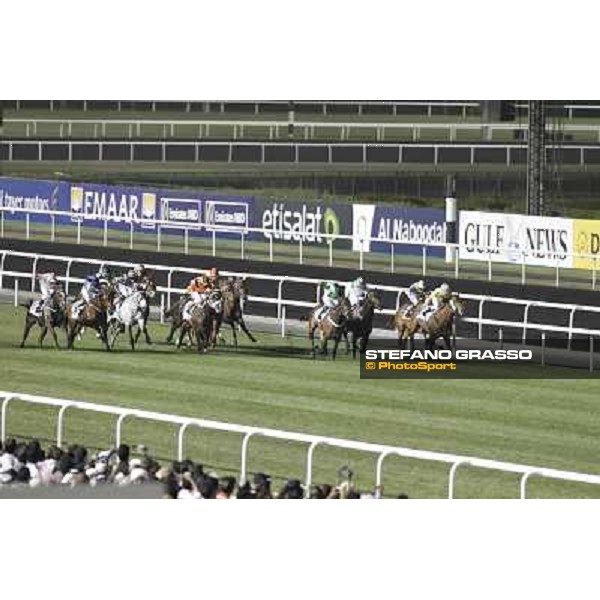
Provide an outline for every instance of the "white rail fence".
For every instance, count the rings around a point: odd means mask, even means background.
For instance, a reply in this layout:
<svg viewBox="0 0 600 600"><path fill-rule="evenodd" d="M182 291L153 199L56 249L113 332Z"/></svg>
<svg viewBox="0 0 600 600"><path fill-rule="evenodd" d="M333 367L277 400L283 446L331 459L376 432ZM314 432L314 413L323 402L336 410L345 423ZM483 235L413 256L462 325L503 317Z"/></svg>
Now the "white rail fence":
<svg viewBox="0 0 600 600"><path fill-rule="evenodd" d="M492 140L495 132L528 132L528 123L522 123L412 122L329 122L294 120L202 120L124 119L88 119L9 118L4 120L6 135L23 135L27 138L38 136L38 126L45 126L44 135L48 135L48 126L53 127L53 134L63 139L71 138L74 134L89 137L100 139L117 133L117 127L120 136L125 128L129 138L155 135L159 132L163 138L192 137L209 138L218 134L223 135L223 127L228 127L232 132L233 139L238 140L268 129L269 140L279 139L282 134L287 140L290 124L301 133L304 140L315 140L316 134L323 135L323 130L335 131L335 136L341 141L348 141L353 134L375 133L376 141L386 141L386 132L397 132L409 131L413 142L420 142L422 133L428 131L444 131L448 141L455 142L461 133L477 133L488 141ZM551 132L593 134L600 143L600 124L547 124L547 130Z"/></svg>
<svg viewBox="0 0 600 600"><path fill-rule="evenodd" d="M183 461L185 432L192 427L206 430L236 433L242 435L240 462L240 481L247 480L249 443L252 437L263 437L300 443L308 445L306 456L305 491L309 498L312 481L314 451L318 447L332 447L358 451L377 455L375 479L377 487L382 485L384 459L393 456L450 464L448 479L448 500L455 497L456 474L459 467L470 467L516 474L520 475L520 499L527 499L527 483L533 476L557 480L600 485L600 475L566 471L460 455L384 445L292 432L206 420L114 406L25 394L14 392L0 391L1 421L1 441L5 442L8 430L8 406L17 402L57 407L58 411L56 419L56 444L60 447L64 442L64 420L67 410L77 410L116 415L114 443L116 448L123 439L122 429L125 419L137 419L178 425L176 457Z"/></svg>
<svg viewBox="0 0 600 600"><path fill-rule="evenodd" d="M428 116L432 116L434 109L458 108L465 119L469 109L478 109L481 102L473 101L343 101L330 101L294 101L295 107L319 106L323 115L331 114L331 107L343 105L348 106L356 106L358 114L363 114L364 109L369 108L391 107L395 116L398 108L425 108ZM282 111L288 110L290 103L286 101L237 101L233 102L221 101L207 101L197 102L189 101L185 102L168 102L169 105L177 105L187 112L191 112L193 104L202 104L209 113L208 106L217 104L219 113L225 113L227 108L233 105L247 105L252 107L255 115L261 114L266 106L280 105ZM120 112L130 110L131 102L115 100L109 101L116 105L116 110ZM157 112L165 102L161 101L148 101L143 103L153 112ZM97 103L84 100L80 104L84 111L92 110ZM60 101L48 100L48 107L51 111L60 110ZM23 110L22 101L16 99L16 110Z"/></svg>
<svg viewBox="0 0 600 600"><path fill-rule="evenodd" d="M573 335L587 336L589 341L589 370L594 371L594 338L600 337L600 329L574 327L575 313L585 313L600 314L600 307L471 294L460 294L464 299L477 304L477 317L462 317L463 322L477 325L477 337L481 340L484 336L484 326L493 326L498 328L499 341L503 339L504 329L521 329L522 343L526 342L528 331L540 331L543 344L547 332L567 334L568 349L571 349ZM84 264L96 269L103 265L128 269L135 265L125 261L108 261L99 259L81 258L2 250L0 254L0 289L4 289L4 277L14 277L14 305L18 306L19 294L24 291L18 281L23 280L27 282L26 286L27 292L35 292L39 260L46 260L65 263L65 275L57 278L64 283L67 293L72 292L72 286L83 282L83 278L71 276L71 270L74 263ZM314 278L272 275L240 271L225 271L221 271L222 276L246 277L252 280L269 281L277 284L277 296L265 296L249 295L248 300L253 303L270 305L276 308L282 338L286 336L288 322L287 307L307 308L307 313L320 299L323 280ZM158 286L157 290L160 296L160 318L163 323L163 308L171 306L174 296L181 294L185 290L173 286L173 273L189 274L191 279L199 270L185 267L173 267L157 264L146 264L149 269L167 274L167 286ZM523 318L518 321L483 318L484 305L492 303L523 307ZM568 326L562 326L535 322L530 319L531 308L546 308L568 313ZM314 286L314 301L304 301L286 297L284 293L285 283L302 283ZM395 306L380 309L378 313L390 316L394 315L399 306L401 294L407 291L404 287L373 284L373 287L384 292L392 292L395 298ZM14 271L5 269L6 258L12 256L25 258L32 261L31 271ZM337 281L344 286L347 282Z"/></svg>
<svg viewBox="0 0 600 600"><path fill-rule="evenodd" d="M564 252L562 256L556 253L556 266L528 265L529 258L537 258L536 253L525 250L511 250L511 255L520 255L520 259L513 262L496 262L494 258L498 252L497 248L478 245L477 250L487 254L487 261L460 259L460 248L472 248L464 244L447 242L441 243L422 241L401 241L391 238L363 236L358 239L359 251L352 251L334 246L339 241L357 242L355 235L320 233L325 242L327 266L334 267L336 253L346 258L352 255L357 257L357 269L364 270L365 255L384 257L384 253L370 253L363 249L367 241L374 243L386 243L390 245L389 270L394 273L399 259L406 258L401 255L403 246L422 246L421 257L411 256L420 264L422 277L427 277L431 268L431 260L438 269L444 258L432 256L433 249L451 250L452 263L444 266L452 271L455 279L459 279L462 265L487 268L487 281L494 280L494 264L497 270L516 268L520 270L521 285L526 285L528 268L539 271L553 271L555 287L561 287L561 271L575 271L561 265L561 260L569 257L587 259L593 266L588 269L579 268L577 272L590 271L591 288L596 290L598 263L598 254ZM163 248L163 233L181 232L182 238L182 249L184 254L189 255L190 232L209 232L211 240L211 254L216 257L218 242L231 249L232 240L219 237L224 233L239 236L239 259L246 260L248 243L268 245L269 262L275 262L275 245L290 247L290 240L275 240L271 229L258 227L245 227L217 226L207 223L183 223L158 219L139 219L102 215L92 220L102 222L102 246L109 247L109 232L124 235L127 231L111 229L110 223L125 223L129 230L129 249L134 250L136 227L149 225L155 228L151 233L147 230L139 235L155 237L157 253ZM68 218L70 223L61 227L73 227L76 231L76 244L82 244L82 229L87 228L97 231L98 227L86 223L86 217L77 212L0 206L0 238L6 237L6 223L21 223L9 218L16 213L25 215L25 239L31 240L32 215L42 215L50 219L48 237L51 242L55 242L58 217ZM305 263L305 246L311 246L302 238L315 234L298 231L297 252L299 265ZM253 233L263 234L263 239L259 241L246 239ZM33 222L33 225L47 226L49 224Z"/></svg>

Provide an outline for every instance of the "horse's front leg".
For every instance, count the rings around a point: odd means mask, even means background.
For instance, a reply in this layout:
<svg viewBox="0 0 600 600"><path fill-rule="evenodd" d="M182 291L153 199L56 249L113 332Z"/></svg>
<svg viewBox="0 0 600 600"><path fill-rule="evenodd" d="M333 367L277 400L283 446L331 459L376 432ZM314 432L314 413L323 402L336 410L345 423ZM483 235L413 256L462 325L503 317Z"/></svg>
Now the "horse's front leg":
<svg viewBox="0 0 600 600"><path fill-rule="evenodd" d="M55 327L51 325L49 327L54 341L55 347L56 349L60 349L60 346L58 342L58 339Z"/></svg>
<svg viewBox="0 0 600 600"><path fill-rule="evenodd" d="M135 349L135 341L133 333L133 325L130 323L128 326L128 331L130 343L132 351L136 350Z"/></svg>
<svg viewBox="0 0 600 600"><path fill-rule="evenodd" d="M244 317L240 317L238 321L239 324L243 331L252 342L256 344L257 340L251 333L248 329L243 318Z"/></svg>
<svg viewBox="0 0 600 600"><path fill-rule="evenodd" d="M30 331L35 322L28 318L28 315L25 322L23 338L21 343L19 348L23 348Z"/></svg>

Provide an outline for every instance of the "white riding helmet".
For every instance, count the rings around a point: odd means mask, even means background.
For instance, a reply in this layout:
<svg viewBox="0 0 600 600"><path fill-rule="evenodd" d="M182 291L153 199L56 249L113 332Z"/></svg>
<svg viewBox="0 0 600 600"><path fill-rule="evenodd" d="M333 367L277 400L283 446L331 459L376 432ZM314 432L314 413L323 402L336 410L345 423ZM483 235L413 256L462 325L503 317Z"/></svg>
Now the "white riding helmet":
<svg viewBox="0 0 600 600"><path fill-rule="evenodd" d="M361 276L362 277L358 277L355 282L357 286L364 287L365 283L365 281L363 277Z"/></svg>
<svg viewBox="0 0 600 600"><path fill-rule="evenodd" d="M136 274L140 274L143 273L144 269L144 266L140 264L141 265L137 265L134 267L134 271Z"/></svg>
<svg viewBox="0 0 600 600"><path fill-rule="evenodd" d="M425 289L425 285L423 280L418 280L420 281L415 282L414 287L419 290L423 290Z"/></svg>
<svg viewBox="0 0 600 600"><path fill-rule="evenodd" d="M446 294L449 294L451 291L449 286L447 283L443 283L440 287L440 290Z"/></svg>

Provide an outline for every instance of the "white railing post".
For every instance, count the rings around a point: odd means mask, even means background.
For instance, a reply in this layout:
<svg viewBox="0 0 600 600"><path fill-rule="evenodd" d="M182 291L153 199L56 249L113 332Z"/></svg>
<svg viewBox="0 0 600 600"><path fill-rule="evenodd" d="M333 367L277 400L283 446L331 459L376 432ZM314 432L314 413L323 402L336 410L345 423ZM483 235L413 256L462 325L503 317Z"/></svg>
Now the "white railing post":
<svg viewBox="0 0 600 600"><path fill-rule="evenodd" d="M78 245L81 244L81 219L78 219L77 222L77 243Z"/></svg>
<svg viewBox="0 0 600 600"><path fill-rule="evenodd" d="M454 249L454 279L458 279L458 253L459 251L458 244L452 244L452 245Z"/></svg>
<svg viewBox="0 0 600 600"><path fill-rule="evenodd" d="M281 318L282 298L282 287L285 280L285 278L282 278L278 283L277 304L277 318L279 319Z"/></svg>
<svg viewBox="0 0 600 600"><path fill-rule="evenodd" d="M251 431L246 433L242 441L241 452L240 478L240 483L245 483L247 479L247 465L248 447L250 439L252 436L259 432Z"/></svg>
<svg viewBox="0 0 600 600"><path fill-rule="evenodd" d="M162 229L160 223L157 227L157 251L160 251L161 249L161 237Z"/></svg>
<svg viewBox="0 0 600 600"><path fill-rule="evenodd" d="M241 260L245 260L245 234L243 230L242 229L240 236L240 258Z"/></svg>
<svg viewBox="0 0 600 600"><path fill-rule="evenodd" d="M132 219L130 222L130 239L129 246L130 250L133 250L134 240L134 223Z"/></svg>
<svg viewBox="0 0 600 600"><path fill-rule="evenodd" d="M212 255L213 257L216 256L216 229L213 229L212 232Z"/></svg>
<svg viewBox="0 0 600 600"><path fill-rule="evenodd" d="M179 461L183 460L184 436L186 429L193 423L188 422L180 425L178 433L177 459Z"/></svg>
<svg viewBox="0 0 600 600"><path fill-rule="evenodd" d="M381 488L382 482L382 476L383 462L385 458L394 452L387 450L379 454L378 459L376 465L376 488Z"/></svg>
<svg viewBox="0 0 600 600"><path fill-rule="evenodd" d="M593 256L592 276L592 289L595 290L596 286L596 255Z"/></svg>
<svg viewBox="0 0 600 600"><path fill-rule="evenodd" d="M286 322L286 306L285 303L282 307L281 314L281 337L285 339L286 328L285 330Z"/></svg>
<svg viewBox="0 0 600 600"><path fill-rule="evenodd" d="M19 279L15 276L14 285L14 306L17 307L18 305L19 284Z"/></svg>
<svg viewBox="0 0 600 600"><path fill-rule="evenodd" d="M570 312L569 319L568 343L568 348L566 349L570 350L571 348L571 344L573 332L572 332L574 320L574 315L577 309L577 307L573 307Z"/></svg>
<svg viewBox="0 0 600 600"><path fill-rule="evenodd" d="M159 320L161 324L164 324L164 318L165 302L165 298L163 293L161 293L160 298L160 313Z"/></svg>
<svg viewBox="0 0 600 600"><path fill-rule="evenodd" d="M459 466L469 464L468 461L460 460L452 464L449 474L448 495L448 499L452 500L454 498L455 478L456 472Z"/></svg>
<svg viewBox="0 0 600 600"><path fill-rule="evenodd" d="M3 239L5 235L5 216L3 208L0 213L0 235Z"/></svg>
<svg viewBox="0 0 600 600"><path fill-rule="evenodd" d="M394 272L395 247L394 243L390 243L390 271L392 275Z"/></svg>
<svg viewBox="0 0 600 600"><path fill-rule="evenodd" d="M35 287L37 271L37 265L39 258L39 256L35 256L33 260L32 270L31 277L31 292L35 292Z"/></svg>
<svg viewBox="0 0 600 600"><path fill-rule="evenodd" d="M30 238L30 215L28 211L26 214L26 239L29 240Z"/></svg>
<svg viewBox="0 0 600 600"><path fill-rule="evenodd" d="M104 215L104 221L103 242L103 246L105 247L107 246L108 236L108 219L107 215Z"/></svg>
<svg viewBox="0 0 600 600"><path fill-rule="evenodd" d="M310 445L308 449L307 455L306 470L305 495L306 499L310 498L310 489L312 482L312 469L313 455L315 448L322 442L319 440L314 440Z"/></svg>
<svg viewBox="0 0 600 600"><path fill-rule="evenodd" d="M299 242L299 264L302 265L303 263L303 241L302 237L300 237Z"/></svg>
<svg viewBox="0 0 600 600"><path fill-rule="evenodd" d="M427 249L425 245L423 245L422 248L422 276L425 277L427 272L426 267L427 253Z"/></svg>
<svg viewBox="0 0 600 600"><path fill-rule="evenodd" d="M0 441L4 444L6 440L7 422L7 413L8 405L14 397L9 395L4 397L2 401L1 418L1 422Z"/></svg>
<svg viewBox="0 0 600 600"><path fill-rule="evenodd" d="M169 269L167 276L167 285L168 289L167 294L167 308L170 309L171 307L171 295L172 281L173 269Z"/></svg>
<svg viewBox="0 0 600 600"><path fill-rule="evenodd" d="M53 213L51 216L51 242L54 242L55 240L55 216Z"/></svg>
<svg viewBox="0 0 600 600"><path fill-rule="evenodd" d="M70 271L73 260L74 259L69 259L67 262L66 272L65 277L65 294L67 295L69 294L70 276Z"/></svg>
<svg viewBox="0 0 600 600"><path fill-rule="evenodd" d="M528 314L531 303L527 302L525 306L524 313L523 325L522 338L522 343L525 344L526 340L527 327L528 323Z"/></svg>
<svg viewBox="0 0 600 600"><path fill-rule="evenodd" d="M541 332L541 366L545 366L545 348L546 336L545 332Z"/></svg>
<svg viewBox="0 0 600 600"><path fill-rule="evenodd" d="M189 236L188 229L186 226L184 229L184 254L187 255L189 254Z"/></svg>
<svg viewBox="0 0 600 600"><path fill-rule="evenodd" d="M560 267L559 262L559 258L557 255L556 272L555 283L555 287L557 287L558 288L560 284L560 278L559 271Z"/></svg>
<svg viewBox="0 0 600 600"><path fill-rule="evenodd" d="M483 325L482 320L483 322L483 305L485 301L485 298L481 298L479 303L478 316L478 339L480 340L482 339Z"/></svg>
<svg viewBox="0 0 600 600"><path fill-rule="evenodd" d="M589 340L589 371L593 373L594 367L594 339L592 335L590 335Z"/></svg>
<svg viewBox="0 0 600 600"><path fill-rule="evenodd" d="M522 269L521 280L521 284L524 285L526 284L526 256L525 251L522 251L521 256L521 265Z"/></svg>
<svg viewBox="0 0 600 600"><path fill-rule="evenodd" d="M532 475L536 474L536 471L529 471L525 473L523 473L523 474L520 481L520 499L525 500L523 499L527 499L526 489L528 480Z"/></svg>
<svg viewBox="0 0 600 600"><path fill-rule="evenodd" d="M272 262L273 262L273 238L271 234L269 237L269 261Z"/></svg>
<svg viewBox="0 0 600 600"><path fill-rule="evenodd" d="M4 284L4 266L7 253L7 251L3 251L1 252L0 265L0 289L4 288L3 282Z"/></svg>
<svg viewBox="0 0 600 600"><path fill-rule="evenodd" d="M491 281L492 279L492 267L491 252L488 248L488 281Z"/></svg>
<svg viewBox="0 0 600 600"><path fill-rule="evenodd" d="M329 266L332 267L333 267L333 240L332 238L328 240L329 250Z"/></svg>
<svg viewBox="0 0 600 600"><path fill-rule="evenodd" d="M122 423L127 416L129 416L129 413L122 413L117 420L116 426L115 441L115 446L118 448L121 444Z"/></svg>
<svg viewBox="0 0 600 600"><path fill-rule="evenodd" d="M63 420L65 411L70 407L70 404L65 404L60 408L57 419L57 430L56 437L57 439L56 444L59 449L62 446L63 430Z"/></svg>

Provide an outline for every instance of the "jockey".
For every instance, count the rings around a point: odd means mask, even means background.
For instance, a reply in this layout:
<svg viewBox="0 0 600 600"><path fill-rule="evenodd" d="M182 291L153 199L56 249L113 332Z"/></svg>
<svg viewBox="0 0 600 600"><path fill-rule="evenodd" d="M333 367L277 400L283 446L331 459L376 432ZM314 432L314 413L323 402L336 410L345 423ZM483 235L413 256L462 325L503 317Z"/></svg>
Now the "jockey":
<svg viewBox="0 0 600 600"><path fill-rule="evenodd" d="M96 274L89 274L86 278L82 286L79 298L73 303L72 307L74 310L75 315L78 315L80 310L82 309L84 305L93 303L100 293L100 282Z"/></svg>
<svg viewBox="0 0 600 600"><path fill-rule="evenodd" d="M41 295L41 303L39 308L42 310L49 305L50 300L55 292L59 289L59 283L55 273L54 272L42 273L38 276Z"/></svg>
<svg viewBox="0 0 600 600"><path fill-rule="evenodd" d="M413 306L414 307L425 299L426 292L425 285L423 279L413 283L408 289L408 297Z"/></svg>
<svg viewBox="0 0 600 600"><path fill-rule="evenodd" d="M59 287L59 283L55 273L53 272L49 272L38 275L39 285L42 296L42 300L46 300L51 297L58 288Z"/></svg>
<svg viewBox="0 0 600 600"><path fill-rule="evenodd" d="M348 300L353 310L359 307L363 303L367 296L367 287L363 277L358 277L357 279L349 283L345 291L345 296Z"/></svg>
<svg viewBox="0 0 600 600"><path fill-rule="evenodd" d="M97 279L98 277L99 283L101 288L106 288L110 287L112 278L110 270L107 266L102 265L96 274Z"/></svg>
<svg viewBox="0 0 600 600"><path fill-rule="evenodd" d="M340 291L338 285L334 282L327 282L324 286L322 297L322 305L317 310L314 315L314 318L318 321L322 320L330 310L336 307L340 301Z"/></svg>
<svg viewBox="0 0 600 600"><path fill-rule="evenodd" d="M189 321L191 318L191 314L194 308L201 305L206 299L207 294L212 288L210 281L206 275L202 275L191 280L185 292L191 297L186 303L182 311L182 316L185 321Z"/></svg>
<svg viewBox="0 0 600 600"><path fill-rule="evenodd" d="M425 302L424 309L421 314L427 320L445 304L452 298L452 292L450 286L446 283L444 283L433 290Z"/></svg>

